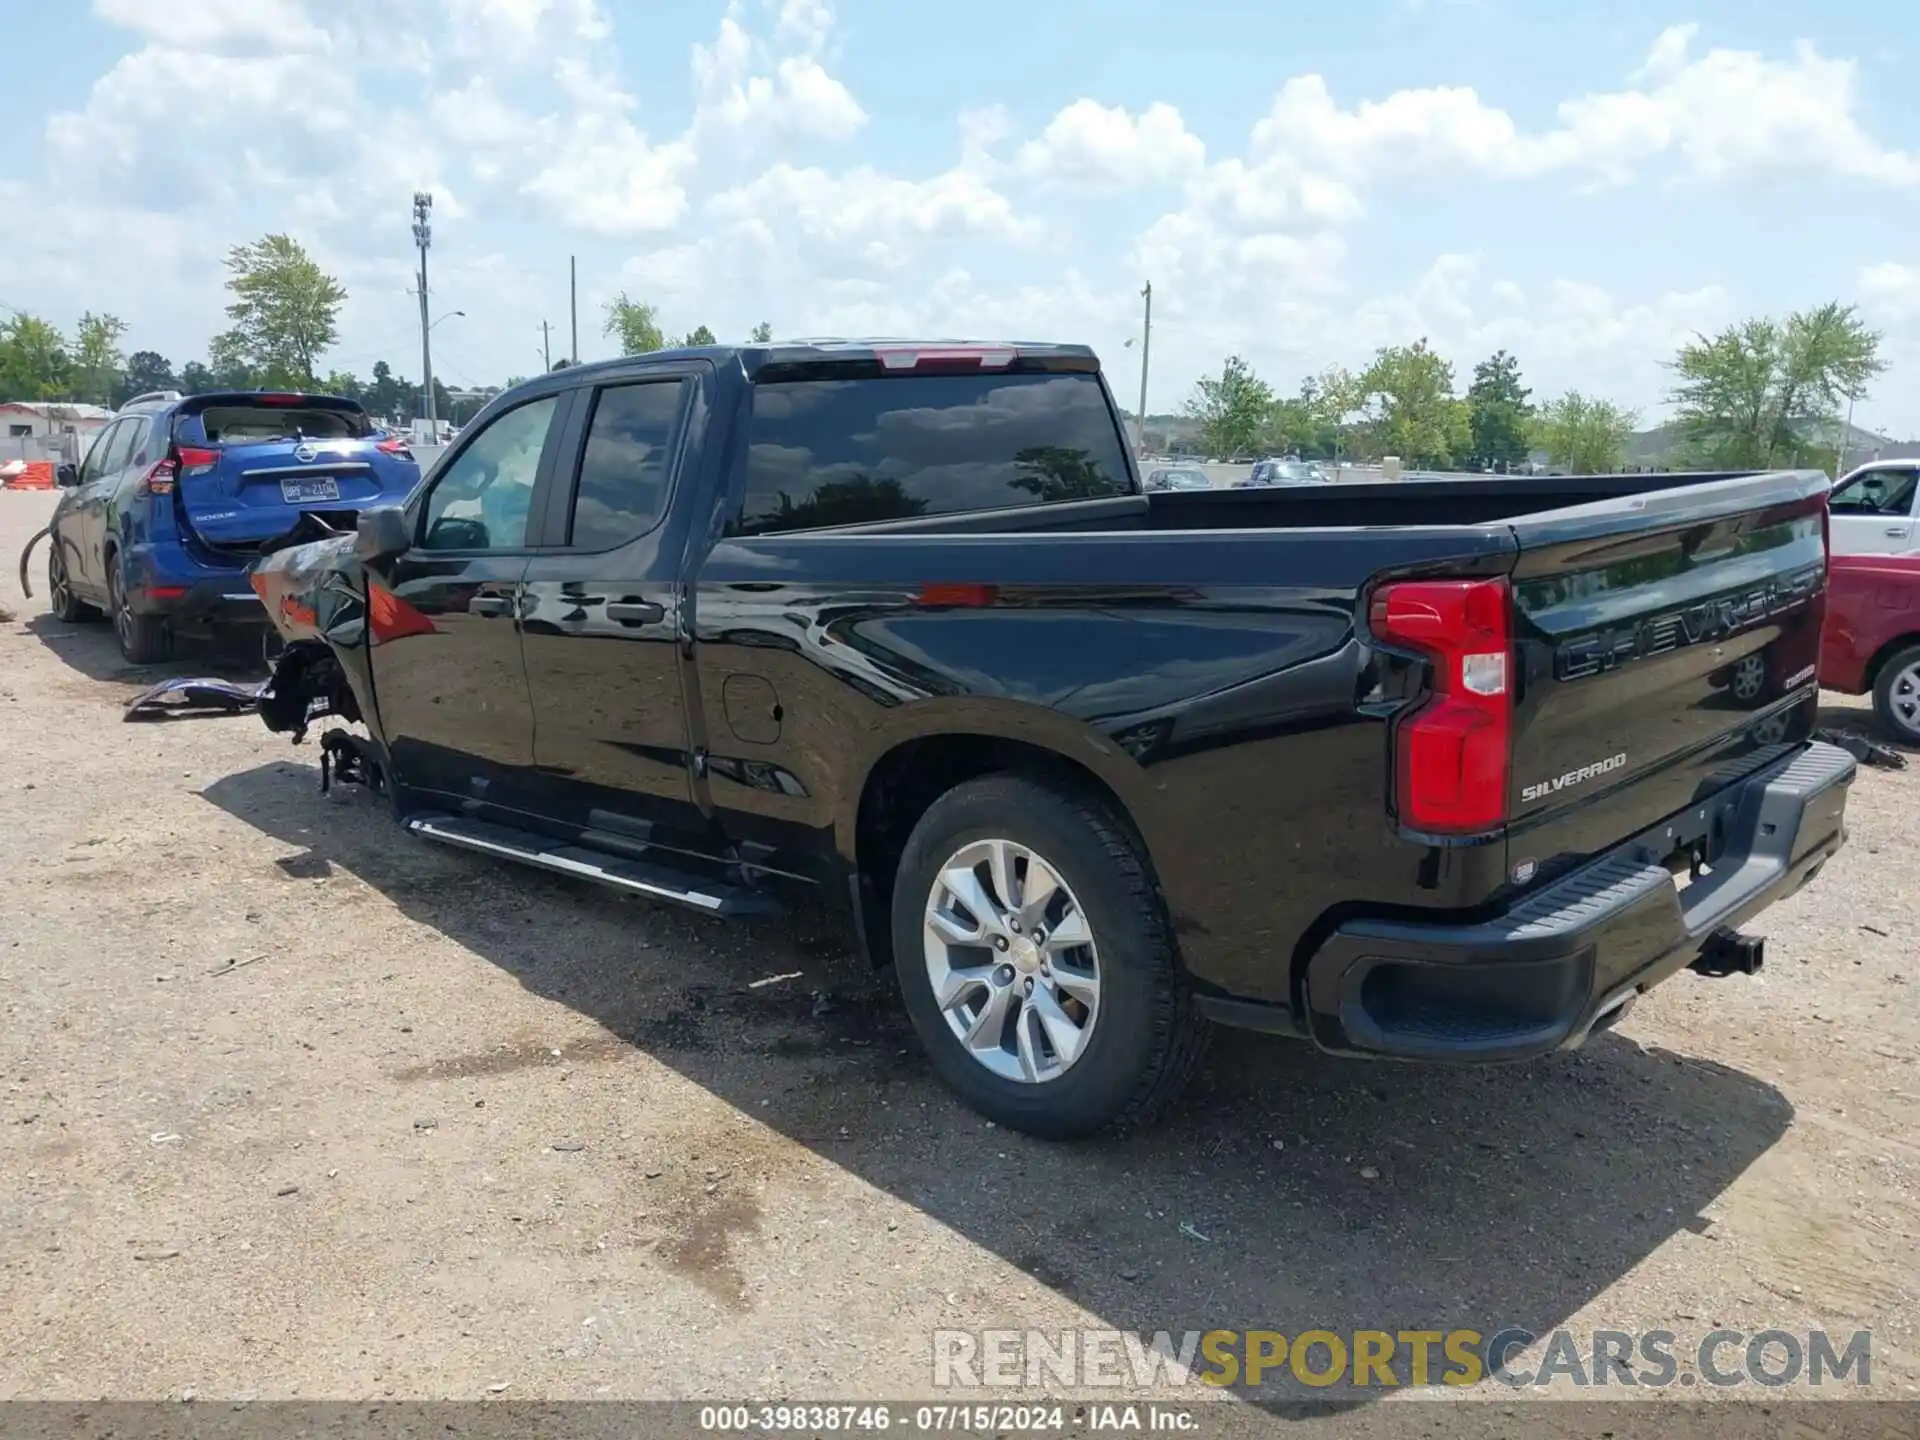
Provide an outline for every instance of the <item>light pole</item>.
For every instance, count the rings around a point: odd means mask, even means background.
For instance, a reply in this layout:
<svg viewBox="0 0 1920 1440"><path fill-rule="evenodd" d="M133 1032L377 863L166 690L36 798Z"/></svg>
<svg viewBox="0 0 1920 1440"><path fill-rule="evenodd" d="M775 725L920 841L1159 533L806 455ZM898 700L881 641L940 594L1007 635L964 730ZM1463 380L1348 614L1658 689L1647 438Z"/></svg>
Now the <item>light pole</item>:
<svg viewBox="0 0 1920 1440"><path fill-rule="evenodd" d="M1836 451L1834 478L1838 482L1844 468L1845 454L1852 437L1854 408L1857 396L1850 391L1848 398L1849 402L1845 424L1840 436Z"/></svg>
<svg viewBox="0 0 1920 1440"><path fill-rule="evenodd" d="M430 215L433 202L430 192L416 191L413 198L413 234L419 253L418 289L422 332L424 408L431 433L437 437L437 427L431 362L427 254L431 241Z"/></svg>
<svg viewBox="0 0 1920 1440"><path fill-rule="evenodd" d="M1143 327L1141 341L1140 390L1136 442L1136 454L1143 454L1145 450L1145 429L1150 348L1152 287L1150 281L1145 284L1141 293L1144 301Z"/></svg>

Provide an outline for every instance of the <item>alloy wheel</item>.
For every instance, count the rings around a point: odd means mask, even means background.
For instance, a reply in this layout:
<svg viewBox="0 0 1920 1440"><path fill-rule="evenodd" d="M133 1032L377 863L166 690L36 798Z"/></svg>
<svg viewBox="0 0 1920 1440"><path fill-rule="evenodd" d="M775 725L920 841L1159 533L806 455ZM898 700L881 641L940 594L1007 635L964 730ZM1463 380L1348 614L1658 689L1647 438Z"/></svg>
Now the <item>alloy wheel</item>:
<svg viewBox="0 0 1920 1440"><path fill-rule="evenodd" d="M1920 736L1920 660L1900 670L1892 679L1888 692L1888 705L1897 724L1904 729L1908 737Z"/></svg>
<svg viewBox="0 0 1920 1440"><path fill-rule="evenodd" d="M971 1058L1001 1079L1036 1084L1059 1079L1083 1056L1098 1019L1101 977L1095 936L1081 905L1057 869L1038 853L1009 839L976 840L958 850L940 867L924 910L924 957L936 1002L951 1031Z"/></svg>

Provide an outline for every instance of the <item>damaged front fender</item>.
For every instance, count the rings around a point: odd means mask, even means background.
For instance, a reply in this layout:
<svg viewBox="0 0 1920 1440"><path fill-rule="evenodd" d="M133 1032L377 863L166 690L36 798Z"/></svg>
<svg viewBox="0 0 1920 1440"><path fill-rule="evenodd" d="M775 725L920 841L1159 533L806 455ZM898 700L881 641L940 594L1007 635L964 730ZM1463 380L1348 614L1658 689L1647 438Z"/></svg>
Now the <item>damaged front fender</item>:
<svg viewBox="0 0 1920 1440"><path fill-rule="evenodd" d="M319 524L313 530L320 538L305 539L300 529L287 538L294 542L265 555L250 570L250 582L285 644L258 702L258 712L269 729L301 741L314 720L328 715L366 726L378 744L382 742L368 656L367 576L350 534L338 534Z"/></svg>

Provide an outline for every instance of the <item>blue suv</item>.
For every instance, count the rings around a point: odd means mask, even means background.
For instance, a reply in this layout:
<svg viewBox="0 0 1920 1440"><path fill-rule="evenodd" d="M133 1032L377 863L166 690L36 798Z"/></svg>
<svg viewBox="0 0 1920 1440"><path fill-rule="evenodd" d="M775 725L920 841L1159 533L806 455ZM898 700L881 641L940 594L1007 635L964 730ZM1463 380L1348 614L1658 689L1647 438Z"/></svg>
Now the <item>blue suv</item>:
<svg viewBox="0 0 1920 1440"><path fill-rule="evenodd" d="M418 484L420 470L406 442L376 428L357 401L325 396L257 391L193 395L156 391L129 402L95 440L80 468L58 467L61 496L49 528L50 607L61 620L75 621L103 611L111 617L122 654L136 664L167 659L177 633L243 626L267 632L267 616L249 583L247 570L265 546L290 532L303 514L316 514L336 528L353 529L360 508L403 501Z"/></svg>

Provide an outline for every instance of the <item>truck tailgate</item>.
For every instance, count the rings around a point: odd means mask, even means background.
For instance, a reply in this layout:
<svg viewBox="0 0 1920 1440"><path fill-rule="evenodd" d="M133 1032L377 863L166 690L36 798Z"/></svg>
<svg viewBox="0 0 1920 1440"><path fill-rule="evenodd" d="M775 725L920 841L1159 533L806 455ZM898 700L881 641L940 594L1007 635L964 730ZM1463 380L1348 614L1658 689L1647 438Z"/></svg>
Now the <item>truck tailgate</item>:
<svg viewBox="0 0 1920 1440"><path fill-rule="evenodd" d="M1808 736L1816 704L1815 668L1825 596L1827 478L1815 471L1717 480L1518 519L1512 525L1521 550L1512 576L1519 683L1513 719L1509 859L1515 869L1569 864L1682 809Z"/></svg>

